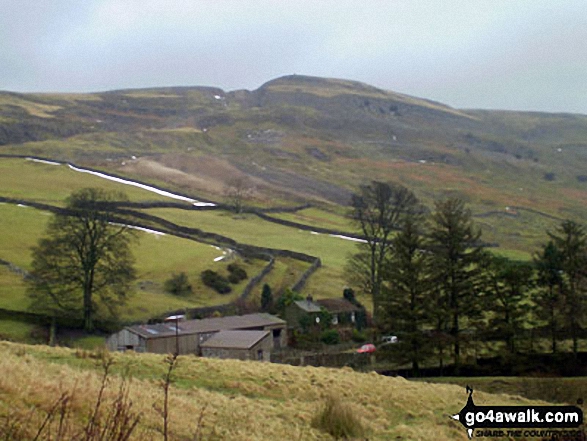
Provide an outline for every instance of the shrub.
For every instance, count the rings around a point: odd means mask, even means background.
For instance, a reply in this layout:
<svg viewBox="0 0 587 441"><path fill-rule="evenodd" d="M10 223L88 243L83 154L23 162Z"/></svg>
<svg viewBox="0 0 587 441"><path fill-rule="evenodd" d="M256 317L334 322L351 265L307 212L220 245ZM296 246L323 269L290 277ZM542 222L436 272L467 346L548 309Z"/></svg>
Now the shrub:
<svg viewBox="0 0 587 441"><path fill-rule="evenodd" d="M333 317L332 314L323 307L321 307L318 316L320 320L319 323L322 330L325 330L329 328L332 324Z"/></svg>
<svg viewBox="0 0 587 441"><path fill-rule="evenodd" d="M307 333L312 326L313 325L313 321L312 319L309 315L305 314L300 317L298 321L304 333Z"/></svg>
<svg viewBox="0 0 587 441"><path fill-rule="evenodd" d="M359 304L356 298L354 290L351 288L345 288L343 291L343 298L355 305Z"/></svg>
<svg viewBox="0 0 587 441"><path fill-rule="evenodd" d="M322 333L320 338L323 343L330 345L334 345L339 343L340 341L340 337L336 329L331 329L323 332Z"/></svg>
<svg viewBox="0 0 587 441"><path fill-rule="evenodd" d="M223 294L227 294L232 290L227 279L214 271L210 270L206 270L201 273L201 277L202 281L205 285L215 289L218 293Z"/></svg>
<svg viewBox="0 0 587 441"><path fill-rule="evenodd" d="M339 398L330 395L326 397L321 409L317 413L312 422L313 427L328 433L336 439L348 439L362 436L365 430L359 418L355 415L350 407L346 404L341 402Z"/></svg>
<svg viewBox="0 0 587 441"><path fill-rule="evenodd" d="M284 312L286 307L293 303L293 302L298 300L302 300L304 298L300 294L288 288L278 297L277 304L277 309L282 313Z"/></svg>
<svg viewBox="0 0 587 441"><path fill-rule="evenodd" d="M165 281L164 286L165 290L170 293L179 296L188 295L192 293L192 287L185 272L182 272L178 274L173 274L171 278Z"/></svg>
<svg viewBox="0 0 587 441"><path fill-rule="evenodd" d="M236 284L240 283L244 279L240 277L236 274L235 273L231 273L230 275L229 273L227 280L232 284Z"/></svg>
<svg viewBox="0 0 587 441"><path fill-rule="evenodd" d="M203 283L207 286L211 287L218 278L221 277L219 274L211 270L204 270L201 274L201 278Z"/></svg>
<svg viewBox="0 0 587 441"><path fill-rule="evenodd" d="M239 282L248 278L248 276L245 270L241 267L236 264L230 264L227 268L230 274L228 278L228 282L235 284L239 283Z"/></svg>
<svg viewBox="0 0 587 441"><path fill-rule="evenodd" d="M268 284L264 284L262 289L261 302L261 307L262 311L269 311L272 309L273 305L273 298L272 291L269 285Z"/></svg>
<svg viewBox="0 0 587 441"><path fill-rule="evenodd" d="M298 349L313 351L317 351L321 349L322 345L318 340L318 335L312 332L308 333L304 333L297 330L293 333L292 346Z"/></svg>
<svg viewBox="0 0 587 441"><path fill-rule="evenodd" d="M359 331L369 326L369 318L366 311L363 306L363 308L359 311L358 310L355 316L355 325L356 327Z"/></svg>
<svg viewBox="0 0 587 441"><path fill-rule="evenodd" d="M368 340L364 332L362 332L356 329L353 329L351 338L354 342L361 343L362 343Z"/></svg>
<svg viewBox="0 0 587 441"><path fill-rule="evenodd" d="M543 178L544 180L549 181L553 181L557 178L556 177L555 173L551 172L546 172L548 173L544 173Z"/></svg>

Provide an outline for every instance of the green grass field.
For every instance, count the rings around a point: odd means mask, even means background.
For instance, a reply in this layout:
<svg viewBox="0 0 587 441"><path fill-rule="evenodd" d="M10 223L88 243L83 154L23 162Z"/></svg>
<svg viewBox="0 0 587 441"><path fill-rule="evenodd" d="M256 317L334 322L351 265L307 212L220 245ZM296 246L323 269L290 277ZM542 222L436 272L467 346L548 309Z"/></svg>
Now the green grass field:
<svg viewBox="0 0 587 441"><path fill-rule="evenodd" d="M0 229L2 232L0 239L0 259L10 262L25 269L30 269L30 259L31 247L35 245L43 233L51 214L29 207L21 207L10 204L0 204Z"/></svg>
<svg viewBox="0 0 587 441"><path fill-rule="evenodd" d="M270 215L273 217L312 226L326 228L339 231L351 232L355 229L348 218L340 214L335 213L331 211L327 211L317 208L309 208L292 213L271 213Z"/></svg>
<svg viewBox="0 0 587 441"><path fill-rule="evenodd" d="M209 245L168 235L160 236L143 233L134 250L137 261L136 265L138 276L137 290L124 312L124 318L132 320L144 320L156 314L177 309L214 305L235 300L240 294L248 282L248 279L232 286L232 292L223 296L202 284L200 277L201 272L207 269L211 269L227 276L228 272L226 267L228 263L236 262L245 269L250 278L260 271L267 262L257 260L247 261L235 256L217 262L213 260L223 255L223 251ZM165 292L163 288L164 281L179 272L186 272L193 288L193 293L186 297L178 297Z"/></svg>
<svg viewBox="0 0 587 441"><path fill-rule="evenodd" d="M0 339L18 342L29 343L39 343L33 336L34 331L38 329L36 325L17 320L3 319L0 322Z"/></svg>
<svg viewBox="0 0 587 441"><path fill-rule="evenodd" d="M274 297L287 288L291 287L301 275L310 265L310 264L290 258L278 257L275 261L272 271L264 278L262 282L255 287L251 293L249 300L256 304L260 304L263 285L268 284L272 291Z"/></svg>
<svg viewBox="0 0 587 441"><path fill-rule="evenodd" d="M6 266L0 264L0 308L17 311L26 311L29 305L29 302L26 296L26 285L22 276L21 275L9 270Z"/></svg>
<svg viewBox="0 0 587 441"><path fill-rule="evenodd" d="M321 234L313 234L308 231L303 231L262 220L253 215L235 217L231 213L216 211L186 211L156 208L145 210L146 212L184 226L201 229L208 232L212 232L227 236L241 243L300 252L319 257L322 261L323 267L316 272L310 279L309 288L313 294L319 297L341 297L344 284L344 269L348 255L356 252L356 242ZM328 277L321 277L322 273Z"/></svg>
<svg viewBox="0 0 587 441"><path fill-rule="evenodd" d="M137 321L166 311L190 307L205 306L232 301L242 290L246 281L236 286L230 295L221 296L200 284L199 273L206 268L224 270L226 263L213 261L221 253L208 245L169 236L157 236L140 232L141 239L135 247L139 277L135 292L122 314L123 319ZM309 280L303 292L318 298L339 297L347 283L345 276L345 267L348 256L356 251L356 243L322 234L315 234L265 221L253 215L236 217L225 211L208 211L202 212L167 209L147 209L146 212L185 226L193 227L230 237L241 243L300 252L319 257L324 265ZM0 184L3 196L27 199L58 205L75 189L91 186L126 192L131 200L171 200L151 192L71 170L65 166L58 166L17 159L0 159ZM475 219L479 226L484 229L484 241L499 242L501 246L491 251L515 259L528 260L546 237L545 230L554 228L556 221L530 211L519 210L515 222L509 217L496 215ZM7 233L0 241L0 258L26 269L30 266L30 249L42 234L50 214L30 208L3 204L0 207L0 227ZM352 231L353 227L340 209L326 211L319 208L310 208L294 213L278 213L273 216L313 226ZM254 290L252 299L258 299L263 283L268 283L276 293L288 286L306 269L308 265L291 259L278 259L274 271ZM3 270L0 274L0 307L26 310L25 285L14 273ZM179 298L164 292L162 283L173 274L185 270L194 288L194 294L185 298ZM453 178L457 189L477 189L472 180L454 176L449 165L428 169L435 176L449 182ZM403 163L395 167L399 177L422 176L422 186L428 178L423 167ZM256 274L266 262L255 261L243 263L250 277ZM482 208L490 211L504 208L489 204ZM370 305L370 298L362 298L363 304ZM365 170L372 166L365 161ZM557 212L556 206L547 212Z"/></svg>
<svg viewBox="0 0 587 441"><path fill-rule="evenodd" d="M71 192L86 187L96 187L111 191L123 191L131 201L175 201L175 200L132 186L118 183L86 173L78 172L71 169L66 165L51 165L22 159L0 158L0 182L1 196L19 199L24 199L62 206Z"/></svg>
<svg viewBox="0 0 587 441"><path fill-rule="evenodd" d="M223 251L209 245L168 235L162 236L138 231L137 235L138 239L133 248L138 276L135 292L128 304L121 312L121 319L126 320L145 320L151 317L174 309L213 305L230 301L238 296L246 284L247 280L233 286L233 293L222 296L200 283L200 273L207 268L226 274L227 259L215 263L214 259L223 255ZM43 234L50 213L28 207L20 207L8 204L0 204L0 228L5 232L0 240L0 258L26 270L30 269L31 257L31 249ZM22 311L28 307L28 302L25 296L26 287L20 276L10 271L4 266L0 266L0 307ZM193 294L186 297L176 297L164 291L163 284L171 275L182 271L186 272L193 287ZM257 260L245 261L233 255L230 261L238 261L252 278L267 262Z"/></svg>
<svg viewBox="0 0 587 441"><path fill-rule="evenodd" d="M220 211L189 211L156 208L145 210L146 212L182 225L220 234L231 238L241 243L300 252L315 256L320 257L325 265L336 267L343 266L348 252L354 251L355 242L320 234L313 234L308 231L303 231L262 220L253 215L249 215L236 217L231 213Z"/></svg>

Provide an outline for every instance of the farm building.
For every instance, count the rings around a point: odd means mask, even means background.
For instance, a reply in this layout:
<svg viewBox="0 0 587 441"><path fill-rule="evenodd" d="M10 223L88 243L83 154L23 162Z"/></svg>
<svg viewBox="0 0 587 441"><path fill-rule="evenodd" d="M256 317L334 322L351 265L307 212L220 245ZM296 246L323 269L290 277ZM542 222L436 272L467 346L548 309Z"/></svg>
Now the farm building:
<svg viewBox="0 0 587 441"><path fill-rule="evenodd" d="M295 329L302 327L302 321L307 317L309 317L309 324L318 323L316 320L321 310L320 306L313 302L312 298L309 295L306 300L301 300L295 301L286 307L285 312L285 317L288 327Z"/></svg>
<svg viewBox="0 0 587 441"><path fill-rule="evenodd" d="M325 309L332 315L332 324L335 325L346 323L353 324L356 322L356 316L362 309L344 298L332 298L330 299L320 299L315 301L316 304Z"/></svg>
<svg viewBox="0 0 587 441"><path fill-rule="evenodd" d="M309 325L318 324L320 312L324 310L330 314L332 318L332 325L347 324L355 324L357 315L362 309L344 298L313 300L310 295L304 300L295 301L286 308L285 317L289 328L298 329L302 327L302 322L305 320Z"/></svg>
<svg viewBox="0 0 587 441"><path fill-rule="evenodd" d="M271 331L220 331L201 344L201 349L203 357L226 358L248 360L270 361L270 355L272 347L272 342Z"/></svg>
<svg viewBox="0 0 587 441"><path fill-rule="evenodd" d="M194 320L180 321L176 330L176 322L150 325L136 325L127 327L107 338L108 350L117 351L133 350L138 352L173 353L177 351L181 354L202 354L201 345L220 331L237 331L244 335L251 331L266 331L269 337L270 346L269 350L287 346L286 322L276 317L265 313L259 313L240 316L232 316ZM264 349L266 343L262 343Z"/></svg>

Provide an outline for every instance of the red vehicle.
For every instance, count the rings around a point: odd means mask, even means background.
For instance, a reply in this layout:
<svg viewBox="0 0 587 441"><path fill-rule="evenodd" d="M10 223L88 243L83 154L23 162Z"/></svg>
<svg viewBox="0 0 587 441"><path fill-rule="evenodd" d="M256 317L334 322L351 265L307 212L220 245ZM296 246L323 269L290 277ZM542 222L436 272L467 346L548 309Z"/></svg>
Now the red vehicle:
<svg viewBox="0 0 587 441"><path fill-rule="evenodd" d="M374 344L366 344L362 346L357 350L357 353L372 353L376 351L376 348Z"/></svg>

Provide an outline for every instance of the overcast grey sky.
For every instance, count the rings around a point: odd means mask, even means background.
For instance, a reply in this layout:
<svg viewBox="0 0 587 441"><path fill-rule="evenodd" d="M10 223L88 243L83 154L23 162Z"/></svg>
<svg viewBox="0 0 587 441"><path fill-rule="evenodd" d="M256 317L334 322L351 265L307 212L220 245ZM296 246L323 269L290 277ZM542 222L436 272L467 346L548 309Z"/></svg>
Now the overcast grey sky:
<svg viewBox="0 0 587 441"><path fill-rule="evenodd" d="M357 80L382 88L439 101L458 108L488 108L587 113L587 0L335 0L0 0L0 90L22 91L83 92L127 88L198 85L217 86L227 90L256 88L270 79L292 73Z"/></svg>

